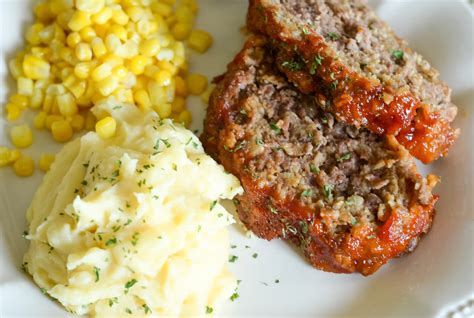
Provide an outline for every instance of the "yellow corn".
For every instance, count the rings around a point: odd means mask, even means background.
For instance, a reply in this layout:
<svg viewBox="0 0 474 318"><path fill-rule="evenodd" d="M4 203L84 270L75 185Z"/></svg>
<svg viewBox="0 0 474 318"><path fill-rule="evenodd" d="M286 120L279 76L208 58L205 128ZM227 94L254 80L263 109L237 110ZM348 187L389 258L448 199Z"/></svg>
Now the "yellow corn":
<svg viewBox="0 0 474 318"><path fill-rule="evenodd" d="M91 26L87 26L80 31L80 36L83 42L90 42L96 37L96 33L94 29Z"/></svg>
<svg viewBox="0 0 474 318"><path fill-rule="evenodd" d="M190 94L195 95L199 95L203 93L206 90L208 82L206 77L200 74L190 74L187 78L186 82Z"/></svg>
<svg viewBox="0 0 474 318"><path fill-rule="evenodd" d="M12 121L16 120L20 117L22 113L22 109L15 104L11 103L7 103L5 107L6 114L7 120Z"/></svg>
<svg viewBox="0 0 474 318"><path fill-rule="evenodd" d="M119 80L116 78L111 76L102 80L97 83L97 87L102 96L108 96L112 94L117 88L119 84Z"/></svg>
<svg viewBox="0 0 474 318"><path fill-rule="evenodd" d="M103 9L93 15L92 16L92 21L97 24L99 25L103 25L104 24L110 19L111 19L113 14L112 9L109 8L111 7L104 7Z"/></svg>
<svg viewBox="0 0 474 318"><path fill-rule="evenodd" d="M192 25L194 22L194 14L190 8L186 6L182 5L180 5L176 10L175 14L177 21L184 23L186 23Z"/></svg>
<svg viewBox="0 0 474 318"><path fill-rule="evenodd" d="M33 55L26 55L23 61L23 70L26 76L31 79L44 79L49 77L50 73L50 64L41 58L37 57Z"/></svg>
<svg viewBox="0 0 474 318"><path fill-rule="evenodd" d="M55 156L56 155L43 153L44 154L41 154L38 165L39 169L44 172L47 172L50 168L55 159Z"/></svg>
<svg viewBox="0 0 474 318"><path fill-rule="evenodd" d="M45 128L45 124L47 116L47 113L40 111L42 112L38 112L36 116L34 117L33 124L36 129L40 130Z"/></svg>
<svg viewBox="0 0 474 318"><path fill-rule="evenodd" d="M13 169L16 175L22 177L26 177L31 176L34 172L35 164L34 166L34 161L31 157L23 155L13 164Z"/></svg>
<svg viewBox="0 0 474 318"><path fill-rule="evenodd" d="M152 105L151 102L150 98L146 90L142 89L138 90L134 93L134 98L136 102L142 110L146 110L150 109Z"/></svg>
<svg viewBox="0 0 474 318"><path fill-rule="evenodd" d="M32 109L36 109L40 108L43 102L44 94L42 90L38 88L35 87L33 91L33 95L31 97L30 106Z"/></svg>
<svg viewBox="0 0 474 318"><path fill-rule="evenodd" d="M165 3L159 2L153 2L151 6L151 10L155 13L159 14L160 16L167 17L171 15L173 10L171 5Z"/></svg>
<svg viewBox="0 0 474 318"><path fill-rule="evenodd" d="M85 120L85 122L84 126L87 131L91 131L95 129L96 121L96 119L93 113L91 112L87 112Z"/></svg>
<svg viewBox="0 0 474 318"><path fill-rule="evenodd" d="M68 24L69 28L73 31L79 31L87 26L91 25L90 13L89 15L88 13L81 11L75 11Z"/></svg>
<svg viewBox="0 0 474 318"><path fill-rule="evenodd" d="M9 158L10 163L14 163L15 162L21 157L21 153L20 150L16 149L12 149L10 152L10 160Z"/></svg>
<svg viewBox="0 0 474 318"><path fill-rule="evenodd" d="M74 132L79 132L84 128L85 122L85 118L80 114L74 114L71 118L70 116L70 121L71 127L72 127Z"/></svg>
<svg viewBox="0 0 474 318"><path fill-rule="evenodd" d="M96 131L99 136L103 139L108 139L114 136L116 131L116 123L115 119L109 116L102 119L96 123L95 128Z"/></svg>
<svg viewBox="0 0 474 318"><path fill-rule="evenodd" d="M79 33L75 32L71 32L67 37L67 38L66 42L69 47L74 48L81 42L81 37Z"/></svg>
<svg viewBox="0 0 474 318"><path fill-rule="evenodd" d="M55 121L52 123L51 128L52 135L55 141L63 143L68 141L72 139L73 134L73 130L71 125L67 120L61 119L62 120Z"/></svg>
<svg viewBox="0 0 474 318"><path fill-rule="evenodd" d="M0 167L6 166L7 165L11 163L10 160L10 156L11 150L6 147L0 146Z"/></svg>
<svg viewBox="0 0 474 318"><path fill-rule="evenodd" d="M122 41L126 41L127 39L128 38L126 29L121 25L115 24L116 25L112 25L108 30L108 33L111 34L115 35L118 39Z"/></svg>
<svg viewBox="0 0 474 318"><path fill-rule="evenodd" d="M136 75L139 75L143 73L145 69L147 61L146 57L145 57L141 55L138 55L133 58L132 59L130 63L130 68L132 72Z"/></svg>
<svg viewBox="0 0 474 318"><path fill-rule="evenodd" d="M29 100L27 96L19 94L15 94L10 97L10 102L16 105L20 108L22 109L26 109L27 108L29 104Z"/></svg>
<svg viewBox="0 0 474 318"><path fill-rule="evenodd" d="M207 51L212 44L213 42L212 36L207 32L203 30L193 30L190 35L188 39L188 45L193 49L201 53L203 53Z"/></svg>
<svg viewBox="0 0 474 318"><path fill-rule="evenodd" d="M45 120L44 125L44 127L48 129L49 130L51 130L54 122L60 121L64 119L64 117L60 115L48 115Z"/></svg>
<svg viewBox="0 0 474 318"><path fill-rule="evenodd" d="M141 42L139 49L141 54L145 56L152 57L156 55L160 50L160 42L157 38L153 38Z"/></svg>
<svg viewBox="0 0 474 318"><path fill-rule="evenodd" d="M125 66L121 65L116 65L112 70L112 74L115 78L116 77L121 80L122 79L123 79L127 76L128 72L127 68Z"/></svg>
<svg viewBox="0 0 474 318"><path fill-rule="evenodd" d="M103 56L107 53L107 49L102 39L97 37L93 39L92 38L91 44L92 50L96 58L99 58Z"/></svg>
<svg viewBox="0 0 474 318"><path fill-rule="evenodd" d="M171 74L169 71L165 70L160 70L154 74L154 78L157 83L161 86L166 86L170 85L171 81Z"/></svg>
<svg viewBox="0 0 474 318"><path fill-rule="evenodd" d="M75 3L76 3L76 7L80 10L89 13L97 13L103 9L104 5L104 0L76 0Z"/></svg>
<svg viewBox="0 0 474 318"><path fill-rule="evenodd" d="M30 146L32 144L33 140L33 135L31 129L28 125L24 124L16 126L15 126L11 128L10 133L10 138L12 142L13 145L18 148L26 148Z"/></svg>
<svg viewBox="0 0 474 318"><path fill-rule="evenodd" d="M8 64L10 72L11 72L12 76L16 79L24 75L22 62L23 61L16 58L10 60L9 64Z"/></svg>
<svg viewBox="0 0 474 318"><path fill-rule="evenodd" d="M191 26L188 24L180 22L177 22L173 27L171 31L173 35L176 39L181 41L187 39L191 32Z"/></svg>
<svg viewBox="0 0 474 318"><path fill-rule="evenodd" d="M75 53L76 57L81 61L90 61L92 58L92 51L90 45L87 43L80 43L76 46Z"/></svg>
<svg viewBox="0 0 474 318"><path fill-rule="evenodd" d="M71 116L77 114L78 110L78 108L73 96L71 93L65 93L67 94L63 94L56 97L56 102L58 106L59 110L59 113L64 116Z"/></svg>
<svg viewBox="0 0 474 318"><path fill-rule="evenodd" d="M163 104L155 105L155 107L154 107L160 118L164 119L170 117L170 116L172 113L172 108L171 104L167 103L161 103Z"/></svg>
<svg viewBox="0 0 474 318"><path fill-rule="evenodd" d="M29 78L21 77L20 76L17 80L17 89L18 93L23 95L30 96L33 94L33 80Z"/></svg>
<svg viewBox="0 0 474 318"><path fill-rule="evenodd" d="M106 63L103 63L95 68L92 73L91 76L93 80L97 82L102 80L110 76L112 72L112 68L110 64Z"/></svg>
<svg viewBox="0 0 474 318"><path fill-rule="evenodd" d="M174 78L175 90L176 94L180 96L185 97L188 95L188 91L186 82L185 81L182 77L178 76Z"/></svg>
<svg viewBox="0 0 474 318"><path fill-rule="evenodd" d="M145 12L142 7L136 6L131 6L126 9L126 12L129 17L130 17L133 22L137 22L143 18L144 18L145 14Z"/></svg>
<svg viewBox="0 0 474 318"><path fill-rule="evenodd" d="M129 22L129 18L128 16L123 10L119 9L120 10L114 10L112 14L112 20L116 23L120 25L125 25Z"/></svg>
<svg viewBox="0 0 474 318"><path fill-rule="evenodd" d="M175 113L180 113L185 109L186 103L184 98L180 97L175 97L171 105L172 107L172 111Z"/></svg>
<svg viewBox="0 0 474 318"><path fill-rule="evenodd" d="M44 29L44 25L41 23L36 23L32 25L28 28L28 29L25 36L26 40L32 45L38 45L41 43L41 39L39 35L40 32Z"/></svg>
<svg viewBox="0 0 474 318"><path fill-rule="evenodd" d="M182 123L185 127L189 128L192 122L192 117L191 113L187 110L183 110L179 115L177 119L178 123Z"/></svg>

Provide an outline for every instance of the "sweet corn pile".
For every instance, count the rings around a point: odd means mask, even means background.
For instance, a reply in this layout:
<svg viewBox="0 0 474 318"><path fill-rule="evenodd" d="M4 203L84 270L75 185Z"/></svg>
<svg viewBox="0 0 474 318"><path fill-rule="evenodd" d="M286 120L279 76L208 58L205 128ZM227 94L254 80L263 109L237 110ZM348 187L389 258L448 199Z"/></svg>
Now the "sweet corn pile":
<svg viewBox="0 0 474 318"><path fill-rule="evenodd" d="M96 119L89 110L95 103L112 96L119 101L135 104L142 110L154 110L163 118L171 118L189 127L192 120L191 114L186 108L187 95L201 95L205 100L209 93L207 78L199 74L188 74L188 66L185 55L186 45L199 53L204 53L212 44L212 38L206 31L194 29L194 22L198 9L197 0L52 0L40 2L34 9L36 22L27 29L25 36L27 47L8 63L10 71L17 84L17 91L9 99L4 108L5 117L12 122L19 120L24 112L36 111L32 124L16 124L11 128L10 136L14 149L0 148L0 166L11 165L18 176L28 176L34 172L34 160L21 154L16 148L28 148L34 141L33 128L50 131L54 140L62 143L71 140L76 132L96 129L101 137L110 138L115 132L115 121L111 118ZM43 154L38 163L40 170L46 170L54 159L51 155Z"/></svg>

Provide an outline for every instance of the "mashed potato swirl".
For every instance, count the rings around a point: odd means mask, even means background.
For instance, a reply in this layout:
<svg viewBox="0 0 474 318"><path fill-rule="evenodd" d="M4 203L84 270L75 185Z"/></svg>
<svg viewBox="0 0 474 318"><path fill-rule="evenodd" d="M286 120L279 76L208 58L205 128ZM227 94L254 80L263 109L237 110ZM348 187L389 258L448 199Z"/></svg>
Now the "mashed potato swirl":
<svg viewBox="0 0 474 318"><path fill-rule="evenodd" d="M110 102L95 107L94 112L99 118L112 113L118 123L116 136L104 141L95 133L90 133L66 145L57 156L55 162L35 195L28 212L30 247L24 258L26 268L40 287L72 312L94 316L153 315L180 316L205 314L231 295L237 282L227 269L228 253L228 236L226 227L235 221L219 203L219 199L230 199L242 191L237 179L223 170L215 161L205 154L198 138L189 131L166 120L160 120L153 112L145 115L134 107Z"/></svg>

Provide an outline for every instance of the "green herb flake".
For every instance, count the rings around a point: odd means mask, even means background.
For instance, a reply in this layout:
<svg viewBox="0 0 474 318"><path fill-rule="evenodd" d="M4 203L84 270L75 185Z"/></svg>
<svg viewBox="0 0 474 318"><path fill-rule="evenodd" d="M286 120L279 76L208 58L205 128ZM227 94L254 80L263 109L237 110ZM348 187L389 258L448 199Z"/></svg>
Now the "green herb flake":
<svg viewBox="0 0 474 318"><path fill-rule="evenodd" d="M212 211L215 207L217 203L217 200L215 200L211 202L210 207L210 211Z"/></svg>
<svg viewBox="0 0 474 318"><path fill-rule="evenodd" d="M309 189L306 190L305 190L301 193L301 197L311 197L313 193L313 191Z"/></svg>
<svg viewBox="0 0 474 318"><path fill-rule="evenodd" d="M151 314L152 312L152 311L147 304L143 304L142 307L144 310L145 314Z"/></svg>
<svg viewBox="0 0 474 318"><path fill-rule="evenodd" d="M210 314L213 313L213 308L208 306L207 305L205 310L206 314Z"/></svg>
<svg viewBox="0 0 474 318"><path fill-rule="evenodd" d="M404 57L404 52L400 50L394 50L392 53L392 55L395 59L400 60L402 60Z"/></svg>
<svg viewBox="0 0 474 318"><path fill-rule="evenodd" d="M119 105L117 106L115 106L111 109L116 110L120 109L123 107Z"/></svg>
<svg viewBox="0 0 474 318"><path fill-rule="evenodd" d="M84 180L80 183L84 186L87 186L88 182L85 180Z"/></svg>
<svg viewBox="0 0 474 318"><path fill-rule="evenodd" d="M336 90L339 83L339 82L338 80L334 80L331 84L331 86L332 90Z"/></svg>
<svg viewBox="0 0 474 318"><path fill-rule="evenodd" d="M257 138L255 141L257 145L264 145L264 143L262 139L261 138Z"/></svg>
<svg viewBox="0 0 474 318"><path fill-rule="evenodd" d="M314 60L311 66L309 71L310 75L315 75L316 73L317 68L322 65L323 58L318 54L314 59Z"/></svg>
<svg viewBox="0 0 474 318"><path fill-rule="evenodd" d="M269 123L270 128L278 135L281 134L281 128L274 123Z"/></svg>
<svg viewBox="0 0 474 318"><path fill-rule="evenodd" d="M117 244L117 238L113 237L115 238L112 238L106 241L105 245L107 246L111 246Z"/></svg>
<svg viewBox="0 0 474 318"><path fill-rule="evenodd" d="M302 69L303 67L303 66L300 62L293 60L289 61L285 61L281 64L283 67L288 69L292 71L298 71Z"/></svg>
<svg viewBox="0 0 474 318"><path fill-rule="evenodd" d="M325 195L327 199L332 200L333 196L332 192L334 187L332 184L326 184L326 186L325 184L323 188L324 192L324 196Z"/></svg>
<svg viewBox="0 0 474 318"><path fill-rule="evenodd" d="M230 247L233 249L237 248L237 245L231 245Z"/></svg>
<svg viewBox="0 0 474 318"><path fill-rule="evenodd" d="M329 32L327 35L331 40L335 41L339 39L339 35L337 33L333 32Z"/></svg>
<svg viewBox="0 0 474 318"><path fill-rule="evenodd" d="M281 281L278 279L276 279L275 282L277 284Z"/></svg>
<svg viewBox="0 0 474 318"><path fill-rule="evenodd" d="M95 277L95 282L97 283L99 281L100 277L100 268L96 267L94 267L93 270Z"/></svg>
<svg viewBox="0 0 474 318"><path fill-rule="evenodd" d="M126 313L131 314L132 314L134 313L130 310L132 309L127 308L125 309Z"/></svg>
<svg viewBox="0 0 474 318"><path fill-rule="evenodd" d="M132 237L132 238L131 242L133 246L136 246L138 244L139 236L140 234L137 232L135 232Z"/></svg>
<svg viewBox="0 0 474 318"><path fill-rule="evenodd" d="M230 298L231 301L235 301L238 297L239 299L239 294L236 292L232 294Z"/></svg>
<svg viewBox="0 0 474 318"><path fill-rule="evenodd" d="M116 297L109 299L109 307L112 307L113 305L118 303L118 298Z"/></svg>
<svg viewBox="0 0 474 318"><path fill-rule="evenodd" d="M309 230L309 228L307 222L303 221L300 221L300 225L302 234L307 234Z"/></svg>
<svg viewBox="0 0 474 318"><path fill-rule="evenodd" d="M303 34L308 35L310 34L310 31L305 27L304 26L302 30Z"/></svg>
<svg viewBox="0 0 474 318"><path fill-rule="evenodd" d="M125 284L125 288L127 289L129 289L133 286L138 282L136 279L133 279L129 281Z"/></svg>
<svg viewBox="0 0 474 318"><path fill-rule="evenodd" d="M277 215L279 213L278 209L273 206L274 205L269 204L268 207L271 213Z"/></svg>
<svg viewBox="0 0 474 318"><path fill-rule="evenodd" d="M317 165L311 164L310 165L310 170L312 173L319 174L320 170L319 167L315 166Z"/></svg>
<svg viewBox="0 0 474 318"><path fill-rule="evenodd" d="M231 255L230 254L229 259L228 261L232 263L233 263L239 258L235 255Z"/></svg>
<svg viewBox="0 0 474 318"><path fill-rule="evenodd" d="M347 153L344 153L341 157L337 158L337 162L341 162L349 160L351 157L351 153L349 152L345 152Z"/></svg>
<svg viewBox="0 0 474 318"><path fill-rule="evenodd" d="M253 258L257 258L258 257L258 253L254 253L252 256Z"/></svg>

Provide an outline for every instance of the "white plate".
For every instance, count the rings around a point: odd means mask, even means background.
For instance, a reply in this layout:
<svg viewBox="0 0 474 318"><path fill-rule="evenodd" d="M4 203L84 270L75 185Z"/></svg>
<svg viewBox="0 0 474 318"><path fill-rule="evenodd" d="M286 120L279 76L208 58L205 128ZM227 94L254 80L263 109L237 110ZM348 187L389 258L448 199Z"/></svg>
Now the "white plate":
<svg viewBox="0 0 474 318"><path fill-rule="evenodd" d="M460 308L467 318L473 305L474 293L473 281L474 181L473 155L474 125L473 108L474 94L473 71L473 14L468 5L460 1L372 1L381 16L389 22L401 36L409 40L411 46L423 54L441 71L442 77L454 89L453 98L460 110L456 125L464 131L448 157L421 169L441 175L442 181L435 192L440 195L435 222L432 230L413 254L391 262L371 277L356 275L338 275L314 270L291 248L281 241L268 242L254 238L248 240L236 227L231 229L232 242L239 247L230 251L239 257L232 269L242 281L239 290L240 298L233 303L229 302L224 310L225 315L246 316L324 317L329 316L418 316L446 316ZM0 315L6 317L65 316L65 312L58 305L42 295L29 278L19 270L26 243L21 236L26 226L24 215L34 191L43 176L38 171L32 179L17 179L9 169L0 169L0 226L2 233L0 268ZM242 45L243 37L239 31L245 20L246 0L201 0L199 26L213 32L216 44L205 56L192 56L192 68L211 77L220 74ZM5 61L22 45L22 35L27 24L32 18L30 1L0 0L0 99L4 102L12 86L7 76ZM41 138L29 152L36 155L47 149L59 149L46 134ZM204 112L202 104L196 98L192 106L195 117L194 128L200 128ZM6 122L0 119L0 146L8 143ZM258 252L257 259L251 256Z"/></svg>

